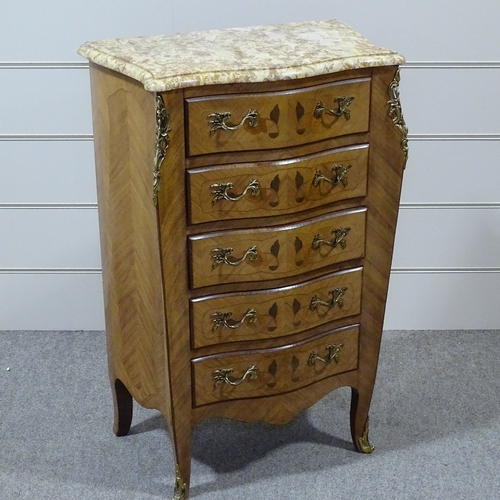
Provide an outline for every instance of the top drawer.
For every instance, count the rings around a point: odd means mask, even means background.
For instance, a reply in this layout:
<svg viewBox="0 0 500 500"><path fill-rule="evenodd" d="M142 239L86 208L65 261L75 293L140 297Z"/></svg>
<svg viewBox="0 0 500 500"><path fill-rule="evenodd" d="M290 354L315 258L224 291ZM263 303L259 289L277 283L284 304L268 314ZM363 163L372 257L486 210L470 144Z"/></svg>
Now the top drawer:
<svg viewBox="0 0 500 500"><path fill-rule="evenodd" d="M188 126L187 151L190 156L219 152L256 150L288 147L344 135L369 131L370 78L363 78L332 83L290 91L243 94L235 94L190 98L186 99L186 110Z"/></svg>

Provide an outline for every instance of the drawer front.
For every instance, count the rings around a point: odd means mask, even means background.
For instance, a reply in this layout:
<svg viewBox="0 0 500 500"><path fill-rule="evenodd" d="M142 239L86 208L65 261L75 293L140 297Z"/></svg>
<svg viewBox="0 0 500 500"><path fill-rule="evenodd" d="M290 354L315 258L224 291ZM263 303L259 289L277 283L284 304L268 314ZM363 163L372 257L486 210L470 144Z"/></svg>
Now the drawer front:
<svg viewBox="0 0 500 500"><path fill-rule="evenodd" d="M199 406L220 401L268 396L292 391L333 375L356 369L358 365L358 348L359 326L356 326L335 330L300 343L274 349L240 352L193 359L192 366L195 390L194 399L194 406Z"/></svg>
<svg viewBox="0 0 500 500"><path fill-rule="evenodd" d="M365 230L366 208L335 213L291 225L249 230L238 230L190 236L190 265L191 283L194 288L223 283L266 280L292 276L343 261L363 257L365 244Z"/></svg>
<svg viewBox="0 0 500 500"><path fill-rule="evenodd" d="M190 222L194 224L208 221L255 217L294 213L345 199L366 196L368 145L355 147L283 161L217 166L189 171L188 176L190 207Z"/></svg>
<svg viewBox="0 0 500 500"><path fill-rule="evenodd" d="M248 94L235 94L190 98L186 99L186 109L188 126L187 149L190 156L219 152L258 150L288 147L344 135L369 131L370 78L363 78L322 85L291 91Z"/></svg>
<svg viewBox="0 0 500 500"><path fill-rule="evenodd" d="M362 273L362 268L333 274L314 280L283 288L253 292L226 294L191 300L191 313L193 344L194 348L223 343L241 341L253 341L289 335L335 320L360 313Z"/></svg>

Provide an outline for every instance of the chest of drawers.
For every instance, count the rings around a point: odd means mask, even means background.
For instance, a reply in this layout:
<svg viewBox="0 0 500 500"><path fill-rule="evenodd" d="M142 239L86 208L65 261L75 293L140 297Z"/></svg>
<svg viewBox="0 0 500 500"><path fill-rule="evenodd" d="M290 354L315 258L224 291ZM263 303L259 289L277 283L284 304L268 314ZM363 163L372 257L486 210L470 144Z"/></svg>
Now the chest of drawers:
<svg viewBox="0 0 500 500"><path fill-rule="evenodd" d="M193 427L204 418L217 416L249 421L286 422L339 386L352 387L351 428L355 449L367 453L373 450L368 440L368 416L377 367L403 169L407 153L407 134L398 92L400 55L373 45L356 32L336 20L168 36L85 43L79 50L90 62L109 371L115 407L115 434L126 435L132 420L132 397L145 407L158 409L164 416L172 438L176 464L175 499L188 498L190 470L190 436Z"/></svg>

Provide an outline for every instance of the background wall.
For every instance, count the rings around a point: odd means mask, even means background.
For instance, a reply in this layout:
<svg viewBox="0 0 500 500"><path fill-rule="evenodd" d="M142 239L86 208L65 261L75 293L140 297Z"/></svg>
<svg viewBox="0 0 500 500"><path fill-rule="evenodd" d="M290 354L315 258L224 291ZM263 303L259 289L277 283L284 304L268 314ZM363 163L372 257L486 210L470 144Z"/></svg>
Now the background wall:
<svg viewBox="0 0 500 500"><path fill-rule="evenodd" d="M477 329L500 328L500 261L500 34L497 24L500 14L500 3L496 0L406 0L355 0L347 1L325 0L253 0L151 0L47 1L1 0L0 23L0 329L104 329L92 139L90 98L87 65L74 51L86 40L329 18L336 18L348 23L375 42L403 53L409 61L402 70L401 94L405 117L410 131L410 156L406 171L385 329Z"/></svg>

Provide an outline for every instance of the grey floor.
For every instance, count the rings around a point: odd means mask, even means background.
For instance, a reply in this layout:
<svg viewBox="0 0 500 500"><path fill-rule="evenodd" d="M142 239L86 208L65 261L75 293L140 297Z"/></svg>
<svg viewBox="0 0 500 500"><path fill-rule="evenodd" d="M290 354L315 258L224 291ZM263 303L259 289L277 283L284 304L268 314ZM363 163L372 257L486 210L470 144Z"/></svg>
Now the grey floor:
<svg viewBox="0 0 500 500"><path fill-rule="evenodd" d="M459 499L498 500L500 495L500 331L477 331L415 332L385 331L378 377L371 414L370 439L377 449L370 456L355 453L349 436L349 390L340 388L284 427L217 420L203 421L195 430L192 441L193 459L191 498L203 500L330 499ZM70 500L131 499L151 500L172 498L173 460L169 438L159 413L136 406L131 435L117 439L112 432L112 406L107 377L104 334L100 332L0 332L0 499Z"/></svg>

